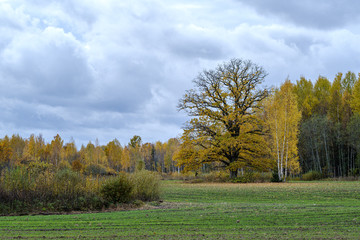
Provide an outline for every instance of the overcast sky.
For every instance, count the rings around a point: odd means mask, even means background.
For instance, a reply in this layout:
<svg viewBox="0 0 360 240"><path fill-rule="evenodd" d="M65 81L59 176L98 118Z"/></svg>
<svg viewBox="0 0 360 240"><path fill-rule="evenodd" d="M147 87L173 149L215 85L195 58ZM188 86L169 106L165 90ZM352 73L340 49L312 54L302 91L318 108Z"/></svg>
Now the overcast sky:
<svg viewBox="0 0 360 240"><path fill-rule="evenodd" d="M278 85L288 77L295 82L302 75L314 81L320 75L327 77L332 81L337 72L360 72L360 1L352 0L208 0L100 0L0 0L0 137L17 133L26 138L32 133L41 134L49 142L58 132L67 143L73 137L78 147L97 138L102 145L116 138L125 146L133 135L140 135L145 142L165 141L170 138L180 136L184 122L189 119L185 114L177 111L176 107L178 100L192 85L192 80L204 69L214 68L218 64L233 58L249 59L265 68L269 74L266 80L267 86Z"/></svg>

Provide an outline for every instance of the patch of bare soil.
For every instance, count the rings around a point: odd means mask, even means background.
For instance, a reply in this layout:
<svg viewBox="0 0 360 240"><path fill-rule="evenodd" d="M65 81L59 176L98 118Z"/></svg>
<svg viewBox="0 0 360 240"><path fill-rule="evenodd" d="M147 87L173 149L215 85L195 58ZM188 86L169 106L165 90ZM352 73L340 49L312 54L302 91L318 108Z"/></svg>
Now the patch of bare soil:
<svg viewBox="0 0 360 240"><path fill-rule="evenodd" d="M140 202L129 204L119 204L115 206L111 206L108 208L96 211L81 211L59 212L49 212L47 211L33 212L26 214L12 214L8 216L30 215L32 216L41 215L73 215L77 214L96 213L103 213L121 211L131 211L142 210L163 209L167 209L178 208L184 204L182 203L165 202L161 201L153 201L155 202L151 202L143 203L145 202Z"/></svg>

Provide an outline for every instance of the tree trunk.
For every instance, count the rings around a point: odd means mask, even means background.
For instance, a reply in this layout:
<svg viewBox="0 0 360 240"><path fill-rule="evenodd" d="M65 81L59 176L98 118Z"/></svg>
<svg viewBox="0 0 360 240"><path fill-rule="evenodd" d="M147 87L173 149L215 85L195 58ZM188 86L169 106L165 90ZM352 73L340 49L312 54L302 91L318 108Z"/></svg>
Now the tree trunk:
<svg viewBox="0 0 360 240"><path fill-rule="evenodd" d="M326 158L327 169L327 173L330 177L331 169L329 155L327 149L327 145L325 132L323 133L324 143Z"/></svg>
<svg viewBox="0 0 360 240"><path fill-rule="evenodd" d="M230 171L230 178L233 179L237 177L238 172L237 168L235 171L231 170Z"/></svg>

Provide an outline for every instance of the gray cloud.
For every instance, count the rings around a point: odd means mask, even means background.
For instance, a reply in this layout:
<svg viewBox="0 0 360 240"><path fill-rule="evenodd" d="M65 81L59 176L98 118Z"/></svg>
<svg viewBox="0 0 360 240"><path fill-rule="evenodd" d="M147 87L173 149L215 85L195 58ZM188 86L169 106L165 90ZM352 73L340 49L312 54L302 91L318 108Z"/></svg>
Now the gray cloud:
<svg viewBox="0 0 360 240"><path fill-rule="evenodd" d="M175 56L184 57L190 59L196 58L200 58L216 60L224 58L228 53L226 47L222 41L215 36L207 33L204 31L189 28L185 34L182 32L170 32L167 40L169 49Z"/></svg>
<svg viewBox="0 0 360 240"><path fill-rule="evenodd" d="M240 2L255 7L255 8L259 14L266 14L280 18L286 21L287 20L295 24L306 27L315 28L326 29L341 28L358 21L360 18L360 2L352 0L319 0L315 1L309 0L304 0L300 1L294 0L254 0L250 1L238 0Z"/></svg>

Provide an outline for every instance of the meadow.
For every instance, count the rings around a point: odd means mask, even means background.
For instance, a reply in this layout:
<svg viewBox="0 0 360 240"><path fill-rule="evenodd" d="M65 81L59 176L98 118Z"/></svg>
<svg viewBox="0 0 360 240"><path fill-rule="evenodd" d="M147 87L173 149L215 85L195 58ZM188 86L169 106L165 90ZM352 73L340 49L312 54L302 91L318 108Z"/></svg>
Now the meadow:
<svg viewBox="0 0 360 240"><path fill-rule="evenodd" d="M62 215L12 216L0 217L0 236L3 240L16 238L31 239L45 238L54 239L155 239L271 239L360 239L360 182L322 181L314 182L270 183L244 184L222 183L204 183L192 184L179 181L162 181L162 198L164 202L152 202L138 210L78 214Z"/></svg>

